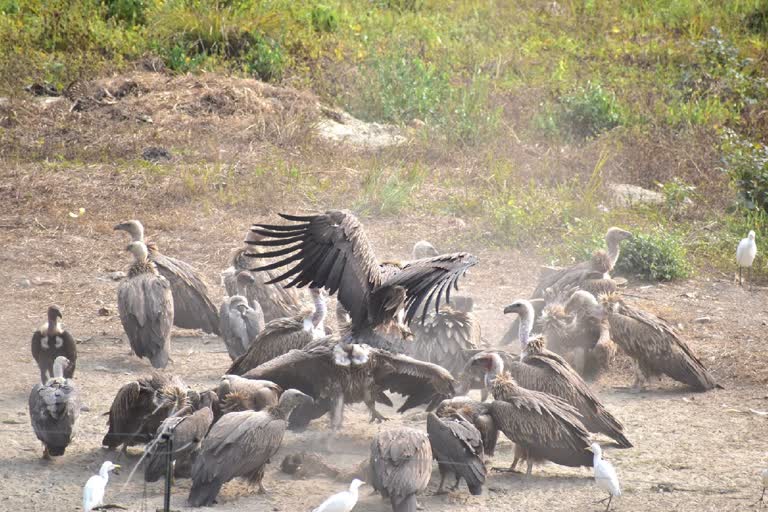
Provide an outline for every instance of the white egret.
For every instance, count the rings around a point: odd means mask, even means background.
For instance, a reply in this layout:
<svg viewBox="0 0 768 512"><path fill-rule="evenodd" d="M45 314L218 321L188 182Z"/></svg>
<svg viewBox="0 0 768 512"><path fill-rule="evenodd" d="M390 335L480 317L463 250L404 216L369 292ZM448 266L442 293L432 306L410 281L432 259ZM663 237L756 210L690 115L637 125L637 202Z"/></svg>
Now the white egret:
<svg viewBox="0 0 768 512"><path fill-rule="evenodd" d="M356 504L358 499L358 488L365 483L358 479L354 479L351 483L348 491L340 492L331 496L327 499L318 507L313 510L313 512L348 512L352 511Z"/></svg>
<svg viewBox="0 0 768 512"><path fill-rule="evenodd" d="M103 505L103 501L105 493L105 489L109 478L109 472L120 468L120 466L112 463L111 461L105 461L101 467L98 475L91 476L85 485L83 492L83 511L88 512Z"/></svg>
<svg viewBox="0 0 768 512"><path fill-rule="evenodd" d="M609 497L600 501L601 503L607 500L606 512L610 509L612 498L621 496L620 484L615 469L611 463L602 459L602 451L601 446L597 443L593 443L588 449L593 452L593 463L595 479L597 486L604 491L609 492Z"/></svg>
<svg viewBox="0 0 768 512"><path fill-rule="evenodd" d="M758 501L760 505L762 509L762 503L763 503L766 490L767 487L768 489L768 469L764 469L761 473L761 479L763 488L762 492L761 497Z"/></svg>
<svg viewBox="0 0 768 512"><path fill-rule="evenodd" d="M737 248L736 255L737 264L739 269L739 282L740 286L743 286L742 277L742 268L746 267L748 270L748 279L751 290L752 285L751 278L751 268L757 252L757 250L754 231L749 231L748 236L740 241Z"/></svg>

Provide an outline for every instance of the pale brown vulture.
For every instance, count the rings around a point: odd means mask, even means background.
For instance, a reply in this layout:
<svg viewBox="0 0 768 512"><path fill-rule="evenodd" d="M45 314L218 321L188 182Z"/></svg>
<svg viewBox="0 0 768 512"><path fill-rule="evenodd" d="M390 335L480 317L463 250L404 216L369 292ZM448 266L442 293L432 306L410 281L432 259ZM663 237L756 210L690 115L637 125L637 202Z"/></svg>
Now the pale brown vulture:
<svg viewBox="0 0 768 512"><path fill-rule="evenodd" d="M45 384L49 378L54 376L53 370L54 362L58 356L66 357L69 362L68 366L64 369L64 378L71 379L74 375L77 357L76 341L69 332L64 329L61 322L62 314L59 306L53 305L48 308L47 315L47 320L33 335L31 343L31 349L33 357L37 363L40 371L41 384Z"/></svg>
<svg viewBox="0 0 768 512"><path fill-rule="evenodd" d="M37 383L32 389L29 398L29 411L31 423L36 436L44 445L43 458L48 459L52 456L63 456L75 433L81 405L77 389L73 381L64 376L65 370L70 363L65 356L58 356L54 362L52 377L44 384Z"/></svg>
<svg viewBox="0 0 768 512"><path fill-rule="evenodd" d="M384 497L389 498L393 512L416 512L417 508L416 495L426 490L431 476L432 464L432 453L429 439L426 433L408 427L400 427L377 433L371 445L370 468L372 487Z"/></svg>
<svg viewBox="0 0 768 512"><path fill-rule="evenodd" d="M240 288L240 293L229 297L222 304L219 311L220 317L220 329L221 335L231 359L234 360L244 354L248 349L251 343L263 329L265 323L263 313L259 304L255 303L252 308L244 294L243 285L253 281L253 276L248 272L240 272L237 277Z"/></svg>
<svg viewBox="0 0 768 512"><path fill-rule="evenodd" d="M257 380L249 379L235 375L224 375L220 381L217 391L222 413L250 410L258 411L268 407L276 405L283 391L281 387L274 383L266 380Z"/></svg>
<svg viewBox="0 0 768 512"><path fill-rule="evenodd" d="M162 254L155 244L145 242L143 225L137 220L129 220L115 225L114 230L123 230L130 234L133 242L141 242L147 245L149 258L155 265L158 272L169 282L173 297L173 325L181 328L192 329L200 329L208 333L219 334L219 315L217 309L209 297L207 286L194 268L182 261Z"/></svg>
<svg viewBox="0 0 768 512"><path fill-rule="evenodd" d="M633 388L637 391L643 389L650 377L665 375L698 391L706 391L721 387L670 324L664 320L638 308L628 305L615 293L601 296L610 326L611 338L637 365L636 378Z"/></svg>
<svg viewBox="0 0 768 512"><path fill-rule="evenodd" d="M259 485L259 493L265 492L262 482L266 465L279 449L288 423L287 420L294 408L304 403L311 402L311 398L294 389L289 389L282 394L277 405L261 411L245 411L226 414L214 424L204 441L192 469L192 483L188 500L192 507L209 506L213 504L223 484L237 477L242 477Z"/></svg>
<svg viewBox="0 0 768 512"><path fill-rule="evenodd" d="M490 413L489 403L477 401L464 396L444 400L438 407L435 412L438 417L448 417L457 413L471 422L480 433L485 455L489 457L494 457L499 432Z"/></svg>
<svg viewBox="0 0 768 512"><path fill-rule="evenodd" d="M272 270L296 263L269 283L291 279L285 287L325 287L331 295L338 291L338 299L349 314L351 321L351 340L400 352L403 340L410 336L409 329L397 318L400 312L405 311L405 323L410 322L423 303L430 304L434 301L437 312L443 298L450 303L450 288L457 288L457 281L468 269L477 263L477 258L467 253L448 254L414 261L404 264L379 262L361 224L353 214L347 211L332 210L322 214L306 216L280 215L292 223L285 225L256 224L251 228L254 233L270 238L249 243L276 249L253 256L261 258L285 257L281 260L254 269L259 271ZM382 336L372 336L373 330ZM428 309L422 307L424 315Z"/></svg>
<svg viewBox="0 0 768 512"><path fill-rule="evenodd" d="M443 493L444 480L448 474L454 474L456 481L454 487L450 490L457 490L462 477L467 484L469 490L472 495L481 495L487 472L483 457L484 451L481 434L475 426L458 411L451 411L439 418L435 413L429 413L427 419L427 430L433 455L437 462L441 478L437 494Z"/></svg>
<svg viewBox="0 0 768 512"><path fill-rule="evenodd" d="M131 348L139 358L148 358L154 368L165 368L169 360L171 331L174 315L173 299L169 283L166 279L158 274L154 264L148 258L147 246L140 242L132 242L127 249L133 254L135 261L129 270L127 279L122 282L118 289L118 309L122 325L128 337Z"/></svg>

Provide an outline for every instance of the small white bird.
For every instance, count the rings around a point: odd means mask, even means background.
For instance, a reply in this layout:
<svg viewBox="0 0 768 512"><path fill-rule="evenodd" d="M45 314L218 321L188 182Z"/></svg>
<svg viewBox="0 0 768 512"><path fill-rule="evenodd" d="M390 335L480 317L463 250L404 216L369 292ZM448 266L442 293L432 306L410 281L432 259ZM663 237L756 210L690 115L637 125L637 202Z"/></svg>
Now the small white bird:
<svg viewBox="0 0 768 512"><path fill-rule="evenodd" d="M768 469L764 469L761 473L761 477L763 489L762 491L761 498L757 501L760 503L760 507L761 509L763 503L766 490L767 487L768 489Z"/></svg>
<svg viewBox="0 0 768 512"><path fill-rule="evenodd" d="M120 468L120 465L113 464L111 461L105 461L101 467L98 475L91 476L85 485L83 492L83 511L88 512L104 504L103 501L105 493L105 489L109 478L109 472Z"/></svg>
<svg viewBox="0 0 768 512"><path fill-rule="evenodd" d="M318 507L313 510L313 512L348 512L352 511L356 504L358 499L358 488L365 483L358 479L354 479L351 483L348 491L344 491L333 495L327 499Z"/></svg>
<svg viewBox="0 0 768 512"><path fill-rule="evenodd" d="M742 277L742 268L746 267L748 270L748 279L751 290L752 285L751 278L751 267L756 256L757 250L754 231L749 231L748 236L739 242L736 253L736 258L739 269L739 282L740 286L743 286Z"/></svg>
<svg viewBox="0 0 768 512"><path fill-rule="evenodd" d="M607 500L606 512L610 509L612 498L621 496L620 484L615 470L611 463L602 459L602 451L601 446L597 443L593 443L588 449L594 453L593 461L595 480L598 487L604 491L609 493L609 497L598 502L601 503Z"/></svg>

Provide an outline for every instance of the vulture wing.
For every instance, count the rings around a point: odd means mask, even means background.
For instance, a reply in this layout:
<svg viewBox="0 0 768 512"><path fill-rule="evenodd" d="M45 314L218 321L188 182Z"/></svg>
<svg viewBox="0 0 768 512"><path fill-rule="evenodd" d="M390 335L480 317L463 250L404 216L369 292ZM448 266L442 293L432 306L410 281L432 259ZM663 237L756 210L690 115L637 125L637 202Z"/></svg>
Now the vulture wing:
<svg viewBox="0 0 768 512"><path fill-rule="evenodd" d="M467 420L455 415L448 418L442 419L433 413L429 413L427 420L427 429L433 453L440 465L449 468L451 472L464 478L472 494L480 494L486 477L486 468L483 462L483 445L480 432Z"/></svg>
<svg viewBox="0 0 768 512"><path fill-rule="evenodd" d="M413 342L405 345L408 354L417 359L437 364L449 370L454 376L458 376L471 356L468 351L478 349L481 342L479 322L474 314L457 311L444 307L439 313L427 316L425 323L413 322L411 326L414 338Z"/></svg>
<svg viewBox="0 0 768 512"><path fill-rule="evenodd" d="M399 355L376 349L371 349L374 353L374 361L375 367L373 372L375 383L379 389L398 393L407 397L406 401L397 411L402 412L422 404L436 405L441 401L454 395L456 383L450 372L435 364L417 360L407 356Z"/></svg>
<svg viewBox="0 0 768 512"><path fill-rule="evenodd" d="M244 354L236 359L226 373L229 374L242 375L250 370L292 350L304 348L313 338L311 330L304 329L304 319L300 316L278 319L268 322L256 338L252 340L248 349Z"/></svg>
<svg viewBox="0 0 768 512"><path fill-rule="evenodd" d="M432 452L427 434L417 430L405 427L379 432L374 438L371 447L371 483L373 488L389 496L395 510L415 510L415 494L426 489L431 475L432 459ZM413 509L399 508L400 504L406 500L413 501Z"/></svg>
<svg viewBox="0 0 768 512"><path fill-rule="evenodd" d="M331 398L324 393L332 386L335 374L334 370L335 366L332 360L331 349L325 345L318 345L308 350L291 350L252 369L242 376L249 379L271 381L283 389L294 388L316 399L323 398Z"/></svg>
<svg viewBox="0 0 768 512"><path fill-rule="evenodd" d="M76 341L70 333L66 330L60 335L63 341L61 349L62 354L69 360L69 365L64 370L64 377L68 379L72 378L76 369L77 351Z"/></svg>

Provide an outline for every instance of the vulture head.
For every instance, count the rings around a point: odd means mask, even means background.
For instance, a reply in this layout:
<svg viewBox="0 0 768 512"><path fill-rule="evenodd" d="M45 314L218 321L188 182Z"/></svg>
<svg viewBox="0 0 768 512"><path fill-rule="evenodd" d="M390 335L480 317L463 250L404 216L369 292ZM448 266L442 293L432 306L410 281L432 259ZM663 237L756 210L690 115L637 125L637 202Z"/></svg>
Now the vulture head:
<svg viewBox="0 0 768 512"><path fill-rule="evenodd" d="M230 302L229 303L231 308L236 308L242 315L248 310L250 306L249 306L246 298L239 295L237 295L230 298Z"/></svg>
<svg viewBox="0 0 768 512"><path fill-rule="evenodd" d="M470 361L469 366L472 368L477 368L482 371L484 378L484 384L489 387L491 382L492 381L503 373L504 368L504 364L503 360L499 354L495 352L481 352L473 357Z"/></svg>
<svg viewBox="0 0 768 512"><path fill-rule="evenodd" d="M128 251L133 255L137 262L141 262L142 263L147 261L149 255L147 246L143 242L139 241L134 241L129 244L126 249Z"/></svg>
<svg viewBox="0 0 768 512"><path fill-rule="evenodd" d="M296 389L287 389L280 397L277 407L286 413L286 418L295 408L305 404L313 404L314 402L313 398Z"/></svg>
<svg viewBox="0 0 768 512"><path fill-rule="evenodd" d="M59 307L56 305L52 305L48 308L47 315L47 323L40 327L40 333L44 335L53 336L57 334L61 334L62 331L59 319L63 318Z"/></svg>
<svg viewBox="0 0 768 512"><path fill-rule="evenodd" d="M523 319L532 320L535 314L533 306L528 300L520 299L506 306L503 310L504 314L516 313Z"/></svg>
<svg viewBox="0 0 768 512"><path fill-rule="evenodd" d="M424 240L422 240L415 243L412 252L412 257L416 260L425 258L429 258L439 256L437 249L430 243Z"/></svg>
<svg viewBox="0 0 768 512"><path fill-rule="evenodd" d="M587 291L579 290L574 292L566 303L564 310L565 314L572 314L579 315L592 312L600 306L594 295Z"/></svg>
<svg viewBox="0 0 768 512"><path fill-rule="evenodd" d="M633 234L631 232L621 229L617 227L610 227L607 232L605 238L607 246L610 247L613 245L618 245L621 241L633 238Z"/></svg>
<svg viewBox="0 0 768 512"><path fill-rule="evenodd" d="M239 286L246 286L255 282L255 278L251 272L247 270L241 270L236 277L236 281Z"/></svg>
<svg viewBox="0 0 768 512"><path fill-rule="evenodd" d="M141 222L137 220L127 220L129 221L124 221L114 226L113 230L119 230L126 231L131 237L134 242L140 241L144 241L144 228Z"/></svg>

